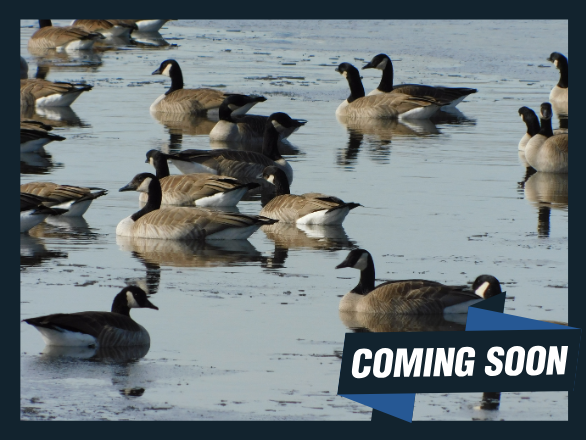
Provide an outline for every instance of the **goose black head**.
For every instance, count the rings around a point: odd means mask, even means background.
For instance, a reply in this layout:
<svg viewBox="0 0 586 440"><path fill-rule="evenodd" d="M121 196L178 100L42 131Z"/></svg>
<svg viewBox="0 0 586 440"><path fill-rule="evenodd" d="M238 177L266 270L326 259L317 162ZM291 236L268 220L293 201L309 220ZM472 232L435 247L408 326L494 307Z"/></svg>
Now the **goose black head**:
<svg viewBox="0 0 586 440"><path fill-rule="evenodd" d="M524 107L519 108L518 112L522 119L527 125L527 133L533 136L540 131L540 125L539 120L537 116L533 110L529 108L524 106Z"/></svg>
<svg viewBox="0 0 586 440"><path fill-rule="evenodd" d="M364 66L363 67L362 69L367 69L372 68L382 70L384 70L387 66L390 59L386 54L378 54L368 63Z"/></svg>
<svg viewBox="0 0 586 440"><path fill-rule="evenodd" d="M149 308L159 310L158 307L151 303L147 297L147 295L144 290L137 286L128 286L121 290L114 299L111 310L113 313L117 313L129 316L129 312L131 308Z"/></svg>
<svg viewBox="0 0 586 440"><path fill-rule="evenodd" d="M568 63L567 58L563 55L562 54L557 52L554 52L546 59L551 62L558 68L563 64L563 65L567 65Z"/></svg>
<svg viewBox="0 0 586 440"><path fill-rule="evenodd" d="M161 152L157 150L151 149L146 154L146 158L145 163L149 163L149 164L153 165L154 161L161 157Z"/></svg>
<svg viewBox="0 0 586 440"><path fill-rule="evenodd" d="M550 103L546 102L541 104L540 113L540 118L543 119L551 119L552 117L552 108Z"/></svg>
<svg viewBox="0 0 586 440"><path fill-rule="evenodd" d="M477 277L472 286L472 288L477 295L485 299L495 296L502 293L500 282L494 276L488 275L481 275Z"/></svg>
<svg viewBox="0 0 586 440"><path fill-rule="evenodd" d="M158 310L158 307L151 303L147 297L147 295L144 290L137 286L128 286L121 291L126 293L127 303L129 308L149 308L153 309Z"/></svg>
<svg viewBox="0 0 586 440"><path fill-rule="evenodd" d="M123 187L119 189L119 192L127 191L131 191L148 192L149 186L154 179L158 182L157 178L151 173L142 173L136 175L128 184Z"/></svg>
<svg viewBox="0 0 586 440"><path fill-rule="evenodd" d="M267 120L266 124L271 125L279 132L284 131L282 130L293 128L298 128L308 122L304 120L293 119L288 115L282 112L278 112L270 115Z"/></svg>
<svg viewBox="0 0 586 440"><path fill-rule="evenodd" d="M362 271L366 269L369 265L373 265L372 258L371 254L367 251L363 249L355 249L350 251L346 258L343 262L336 266L336 269L345 268L354 268Z"/></svg>
<svg viewBox="0 0 586 440"><path fill-rule="evenodd" d="M340 64L339 65L335 70L347 78L348 76L349 75L353 76L351 75L359 76L359 72L357 68L351 64L346 62L344 62Z"/></svg>
<svg viewBox="0 0 586 440"><path fill-rule="evenodd" d="M170 77L176 72L181 73L179 65L174 59L169 59L162 62L158 69L152 72L152 75L164 75Z"/></svg>

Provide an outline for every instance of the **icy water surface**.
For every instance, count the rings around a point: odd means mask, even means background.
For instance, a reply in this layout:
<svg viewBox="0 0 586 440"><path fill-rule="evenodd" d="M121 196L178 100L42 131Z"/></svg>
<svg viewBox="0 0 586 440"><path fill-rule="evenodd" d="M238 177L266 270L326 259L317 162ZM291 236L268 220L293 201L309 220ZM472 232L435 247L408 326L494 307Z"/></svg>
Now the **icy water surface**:
<svg viewBox="0 0 586 440"><path fill-rule="evenodd" d="M358 270L334 270L352 248L361 247L372 252L379 279L423 278L453 284L471 283L482 272L496 276L507 291L506 313L535 319L567 321L568 268L568 221L567 176L527 176L517 154L517 145L526 130L516 110L523 105L537 110L558 79L558 72L546 59L553 50L568 54L567 21L454 21L177 21L164 26L160 37L140 36L135 43L116 41L88 53L60 54L30 54L26 43L38 25L33 21L21 21L21 51L33 76L38 63L51 65L48 80L86 81L95 88L78 99L70 109L46 110L33 117L48 121L66 141L49 143L46 155L21 155L21 183L39 180L109 189L109 194L95 201L82 220L51 220L21 235L21 319L52 313L110 309L114 295L129 282L146 282L159 310L134 310L132 316L150 331L150 350L47 349L35 328L21 323L21 419L115 420L370 420L370 409L336 395L344 333L349 331L337 310L339 298L358 283ZM187 87L209 86L232 92L257 93L269 98L252 112L267 115L278 110L310 121L291 137L286 152L295 172L292 193L322 192L364 205L352 211L341 228L270 227L239 243L190 244L116 238L115 227L120 220L138 209L137 193L118 192L135 174L154 170L144 162L147 150L208 149L211 120L150 116L149 105L170 86L169 78L149 75L167 58L179 60ZM343 60L360 67L381 51L390 55L395 65L395 81L478 88L453 114L443 114L434 121L345 124L336 120L335 109L349 93L346 80L333 69ZM503 393L500 400L478 393L417 395L414 420L567 420L567 392L548 393ZM462 330L462 324L430 322L363 323L371 331ZM361 70L366 92L377 86L381 71ZM258 214L261 202L254 198L237 205L241 213Z"/></svg>

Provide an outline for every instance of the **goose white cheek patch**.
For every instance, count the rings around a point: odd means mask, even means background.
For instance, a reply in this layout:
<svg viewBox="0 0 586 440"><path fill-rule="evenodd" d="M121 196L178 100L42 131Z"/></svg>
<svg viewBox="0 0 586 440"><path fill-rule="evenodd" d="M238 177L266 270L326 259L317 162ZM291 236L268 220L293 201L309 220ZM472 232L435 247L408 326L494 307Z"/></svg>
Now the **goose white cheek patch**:
<svg viewBox="0 0 586 440"><path fill-rule="evenodd" d="M168 64L165 68L162 73L162 75L169 76L170 76L171 64Z"/></svg>
<svg viewBox="0 0 586 440"><path fill-rule="evenodd" d="M273 119L272 124L277 131L281 132L285 130L285 127L283 126L279 123Z"/></svg>
<svg viewBox="0 0 586 440"><path fill-rule="evenodd" d="M375 67L380 70L384 70L386 68L388 61L386 58Z"/></svg>
<svg viewBox="0 0 586 440"><path fill-rule="evenodd" d="M368 262L368 258L367 254L366 254L361 255L361 256L353 267L357 269L362 270L366 269Z"/></svg>
<svg viewBox="0 0 586 440"><path fill-rule="evenodd" d="M137 189L137 191L142 192L148 192L148 188L152 179L150 178L148 178L144 180Z"/></svg>
<svg viewBox="0 0 586 440"><path fill-rule="evenodd" d="M271 175L266 179L269 183L274 184L274 175Z"/></svg>
<svg viewBox="0 0 586 440"><path fill-rule="evenodd" d="M476 289L475 293L479 296L483 298L485 298L485 293L489 286L489 282L484 282L483 284Z"/></svg>
<svg viewBox="0 0 586 440"><path fill-rule="evenodd" d="M131 292L127 292L127 299L128 307L131 308L138 308L140 307Z"/></svg>

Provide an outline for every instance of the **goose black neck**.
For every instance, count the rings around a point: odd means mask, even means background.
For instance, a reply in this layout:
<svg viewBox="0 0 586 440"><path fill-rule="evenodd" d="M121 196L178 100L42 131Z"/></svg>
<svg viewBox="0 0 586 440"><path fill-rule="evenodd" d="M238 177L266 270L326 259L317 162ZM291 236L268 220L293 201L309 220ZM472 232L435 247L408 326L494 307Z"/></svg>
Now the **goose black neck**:
<svg viewBox="0 0 586 440"><path fill-rule="evenodd" d="M173 65L170 71L170 75L172 83L170 89L165 93L166 95L171 93L174 91L182 89L184 85L183 79L182 72L178 64L173 64Z"/></svg>
<svg viewBox="0 0 586 440"><path fill-rule="evenodd" d="M559 61L557 66L560 72L560 79L557 85L561 88L568 88L568 62L565 58L561 58L557 60Z"/></svg>
<svg viewBox="0 0 586 440"><path fill-rule="evenodd" d="M553 132L551 122L551 118L547 119L541 119L541 127L539 133L540 134L544 136L549 137L553 136Z"/></svg>
<svg viewBox="0 0 586 440"><path fill-rule="evenodd" d="M232 111L229 107L229 103L223 102L220 107L219 110L219 119L225 121L233 123L235 123L235 122L231 115Z"/></svg>
<svg viewBox="0 0 586 440"><path fill-rule="evenodd" d="M532 137L533 136L540 132L540 126L538 118L533 114L528 114L526 115L525 116L525 121L527 128L527 134Z"/></svg>
<svg viewBox="0 0 586 440"><path fill-rule="evenodd" d="M170 175L170 171L168 166L168 162L166 158L160 154L156 154L153 158L153 163L156 171L156 175L157 179L161 179ZM150 201L150 194L149 199Z"/></svg>
<svg viewBox="0 0 586 440"><path fill-rule="evenodd" d="M39 27L41 28L45 27L52 26L52 21L49 19L39 19Z"/></svg>
<svg viewBox="0 0 586 440"><path fill-rule="evenodd" d="M114 299L111 310L112 313L116 313L124 315L129 317L130 309L128 306L128 302L125 290L117 295Z"/></svg>
<svg viewBox="0 0 586 440"><path fill-rule="evenodd" d="M36 79L46 79L46 75L47 76L49 71L49 67L48 66L44 66L38 65L36 75Z"/></svg>
<svg viewBox="0 0 586 440"><path fill-rule="evenodd" d="M148 189L148 198L147 202L143 208L131 216L132 220L136 222L140 218L146 214L160 208L162 199L162 191L160 183L157 178L153 178L150 183Z"/></svg>
<svg viewBox="0 0 586 440"><path fill-rule="evenodd" d="M282 157L279 152L278 146L279 134L271 122L267 120L263 137L262 153L269 158L274 161L276 161L283 158Z"/></svg>
<svg viewBox="0 0 586 440"><path fill-rule="evenodd" d="M364 88L360 78L359 72L357 71L347 71L347 76L346 76L350 89L350 96L346 99L350 103L357 99L365 96Z"/></svg>
<svg viewBox="0 0 586 440"><path fill-rule="evenodd" d="M278 195L283 195L290 194L290 188L288 180L285 174L282 170L278 170L278 172L274 174L274 179L273 183L275 186L275 193L278 197Z"/></svg>
<svg viewBox="0 0 586 440"><path fill-rule="evenodd" d="M358 284L351 292L362 295L366 295L370 292L375 289L375 270L373 261L371 256L369 254L368 259L367 267L361 271L360 280Z"/></svg>
<svg viewBox="0 0 586 440"><path fill-rule="evenodd" d="M393 82L394 72L392 63L389 57L387 64L383 70L381 81L378 87L379 91L387 93L393 91Z"/></svg>

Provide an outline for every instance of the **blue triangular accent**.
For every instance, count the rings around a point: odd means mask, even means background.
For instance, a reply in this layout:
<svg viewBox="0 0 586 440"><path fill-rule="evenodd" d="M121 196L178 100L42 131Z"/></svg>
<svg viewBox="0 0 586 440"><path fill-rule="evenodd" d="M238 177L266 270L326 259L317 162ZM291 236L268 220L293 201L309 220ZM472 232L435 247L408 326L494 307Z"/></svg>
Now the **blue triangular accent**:
<svg viewBox="0 0 586 440"><path fill-rule="evenodd" d="M415 399L415 393L411 394L345 394L341 396L375 409L410 423L412 422Z"/></svg>
<svg viewBox="0 0 586 440"><path fill-rule="evenodd" d="M466 331L516 330L530 330L553 329L557 329L564 330L573 328L571 327L515 316L475 308L469 307L466 327Z"/></svg>
<svg viewBox="0 0 586 440"><path fill-rule="evenodd" d="M506 291L492 297L479 302L470 307L487 310L495 312L503 313L504 309L504 305L506 297Z"/></svg>

